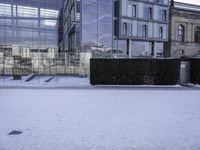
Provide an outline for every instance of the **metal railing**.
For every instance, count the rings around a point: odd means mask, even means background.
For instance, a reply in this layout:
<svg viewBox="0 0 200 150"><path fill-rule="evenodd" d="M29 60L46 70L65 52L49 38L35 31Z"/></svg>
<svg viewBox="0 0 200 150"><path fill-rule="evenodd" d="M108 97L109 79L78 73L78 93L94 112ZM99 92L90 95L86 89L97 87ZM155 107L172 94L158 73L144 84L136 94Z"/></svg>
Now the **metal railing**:
<svg viewBox="0 0 200 150"><path fill-rule="evenodd" d="M78 55L77 57L77 54L69 52L67 54L66 52L61 55L62 57L57 56L49 59L48 54L41 55L41 53L37 53L35 56L37 57L32 57L26 58L19 56L17 57L13 56L9 56L1 55L4 57L0 57L0 75L13 75L17 74L26 75L34 74L39 75L74 75L87 76L89 73L89 68L86 66L80 64L80 60Z"/></svg>

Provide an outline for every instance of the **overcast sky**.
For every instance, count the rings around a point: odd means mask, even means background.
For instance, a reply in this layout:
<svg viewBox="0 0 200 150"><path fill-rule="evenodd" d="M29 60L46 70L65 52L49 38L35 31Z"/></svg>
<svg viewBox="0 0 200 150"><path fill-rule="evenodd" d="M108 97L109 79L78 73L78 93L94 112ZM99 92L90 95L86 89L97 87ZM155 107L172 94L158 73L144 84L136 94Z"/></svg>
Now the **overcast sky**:
<svg viewBox="0 0 200 150"><path fill-rule="evenodd" d="M193 4L200 5L200 0L174 0L176 1L185 3L189 3Z"/></svg>

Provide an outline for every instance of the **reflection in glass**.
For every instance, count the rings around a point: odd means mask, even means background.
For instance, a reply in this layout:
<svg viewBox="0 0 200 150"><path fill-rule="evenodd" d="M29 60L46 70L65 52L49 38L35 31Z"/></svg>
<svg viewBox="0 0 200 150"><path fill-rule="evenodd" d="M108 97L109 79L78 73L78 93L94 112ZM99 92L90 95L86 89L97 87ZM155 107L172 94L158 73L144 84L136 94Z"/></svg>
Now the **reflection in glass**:
<svg viewBox="0 0 200 150"><path fill-rule="evenodd" d="M38 48L57 47L57 27L56 22L57 24L58 11L60 7L61 0L42 1L40 0L21 0L19 1L6 1L0 2L0 33L1 31L0 38L0 45L13 45L13 44L29 46L32 48Z"/></svg>

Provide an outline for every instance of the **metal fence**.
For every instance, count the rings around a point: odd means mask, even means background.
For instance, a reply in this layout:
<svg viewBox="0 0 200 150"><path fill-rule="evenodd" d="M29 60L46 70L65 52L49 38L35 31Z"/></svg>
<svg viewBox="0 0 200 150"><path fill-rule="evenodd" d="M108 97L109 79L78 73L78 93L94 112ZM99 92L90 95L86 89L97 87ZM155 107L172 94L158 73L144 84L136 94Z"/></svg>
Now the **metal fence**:
<svg viewBox="0 0 200 150"><path fill-rule="evenodd" d="M74 75L87 76L89 73L89 69L88 69L84 67L66 66L53 66L51 67L45 67L33 68L29 67L11 68L0 68L0 75L28 75L32 74L41 75Z"/></svg>
<svg viewBox="0 0 200 150"><path fill-rule="evenodd" d="M47 56L50 54L44 53L37 53L35 52L34 54L30 55L32 57L12 56L5 56L4 54L0 55L0 75L28 75L32 74L41 75L74 75L87 76L89 73L89 66L82 65L80 62L79 56L77 56L74 54L68 53L64 53L61 55L62 57L57 56L51 57Z"/></svg>

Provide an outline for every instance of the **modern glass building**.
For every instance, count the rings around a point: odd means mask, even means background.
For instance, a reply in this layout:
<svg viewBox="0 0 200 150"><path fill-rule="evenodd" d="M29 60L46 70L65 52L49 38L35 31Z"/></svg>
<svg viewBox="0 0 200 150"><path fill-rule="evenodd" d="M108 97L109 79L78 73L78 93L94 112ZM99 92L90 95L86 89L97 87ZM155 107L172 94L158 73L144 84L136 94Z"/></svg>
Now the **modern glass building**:
<svg viewBox="0 0 200 150"><path fill-rule="evenodd" d="M64 51L79 53L78 57L85 60L86 56L91 57L153 57L162 57L163 53L163 43L168 41L168 36L169 0L81 0L63 0L63 30L64 34L62 43Z"/></svg>
<svg viewBox="0 0 200 150"><path fill-rule="evenodd" d="M61 0L0 0L0 45L13 45L24 46L29 47L33 49L45 49L49 47L57 47L57 22L58 12L60 8L61 4Z"/></svg>

